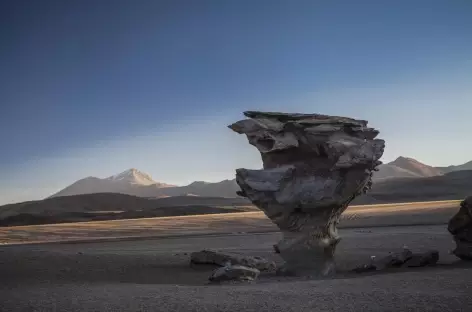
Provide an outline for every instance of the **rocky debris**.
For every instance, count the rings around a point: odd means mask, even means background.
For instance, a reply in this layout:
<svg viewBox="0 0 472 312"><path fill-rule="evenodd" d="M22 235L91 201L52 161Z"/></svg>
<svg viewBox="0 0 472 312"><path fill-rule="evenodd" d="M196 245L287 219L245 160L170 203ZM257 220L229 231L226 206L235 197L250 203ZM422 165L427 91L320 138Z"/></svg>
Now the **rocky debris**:
<svg viewBox="0 0 472 312"><path fill-rule="evenodd" d="M376 260L375 256L371 256L371 262L368 264L360 266L351 271L358 273L362 273L379 270L383 270L391 268L408 267L419 267L430 266L434 265L438 262L439 258L439 252L436 250L431 250L421 253L413 253L407 248L405 246L401 252L391 253L387 256Z"/></svg>
<svg viewBox="0 0 472 312"><path fill-rule="evenodd" d="M405 262L403 266L410 267L420 267L436 265L439 259L439 252L436 250L432 250L422 253L413 253L410 259Z"/></svg>
<svg viewBox="0 0 472 312"><path fill-rule="evenodd" d="M379 259L375 261L375 265L379 271L380 270L381 270L394 267L400 267L405 263L412 258L413 254L408 248L403 248L402 252L391 253L387 256Z"/></svg>
<svg viewBox="0 0 472 312"><path fill-rule="evenodd" d="M253 281L257 279L260 273L258 269L245 266L241 265L232 265L228 263L223 267L219 268L215 270L209 278L210 282L216 283L228 281Z"/></svg>
<svg viewBox="0 0 472 312"><path fill-rule="evenodd" d="M466 199L461 202L459 211L453 216L449 222L448 227L448 231L453 235L456 246L452 253L458 257L463 260L472 260L472 196L468 196Z"/></svg>
<svg viewBox="0 0 472 312"><path fill-rule="evenodd" d="M334 272L334 254L335 248L340 239L336 227L343 212L354 198L370 189L372 182L372 174L381 163L379 160L383 153L385 142L375 138L379 132L372 128L367 127L367 121L344 117L315 114L292 114L248 111L243 114L249 118L237 122L229 126L235 132L246 135L249 142L260 151L264 169L258 170L236 169L236 181L242 190L237 194L248 198L259 208L279 227L283 234L283 238L277 245L281 257L285 260L284 271L326 275Z"/></svg>
<svg viewBox="0 0 472 312"><path fill-rule="evenodd" d="M268 260L261 257L243 255L235 253L230 253L213 250L201 250L203 251L195 252L191 253L191 258L190 260L192 264L213 264L221 266L225 266L228 262L234 265L241 265L246 267L255 268L261 271L268 271L275 270L276 266L274 262Z"/></svg>

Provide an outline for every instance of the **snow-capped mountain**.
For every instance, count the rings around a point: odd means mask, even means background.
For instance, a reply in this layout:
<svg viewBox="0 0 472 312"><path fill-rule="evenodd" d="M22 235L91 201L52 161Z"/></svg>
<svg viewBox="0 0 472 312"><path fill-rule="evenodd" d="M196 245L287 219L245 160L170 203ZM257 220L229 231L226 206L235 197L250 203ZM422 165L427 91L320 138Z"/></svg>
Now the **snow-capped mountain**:
<svg viewBox="0 0 472 312"><path fill-rule="evenodd" d="M132 168L125 171L115 175L108 177L106 180L117 182L121 182L126 183L138 185L146 185L159 184L163 186L167 185L163 183L159 183L153 180L151 176L148 174L140 171L134 168Z"/></svg>
<svg viewBox="0 0 472 312"><path fill-rule="evenodd" d="M118 174L105 178L89 177L79 180L50 197L66 196L96 193L117 193L141 196L147 196L146 194L161 188L173 187L176 185L171 185L154 181L150 175L134 168L132 168Z"/></svg>
<svg viewBox="0 0 472 312"><path fill-rule="evenodd" d="M181 196L186 196L190 195L195 196L224 197L237 197L236 192L240 189L234 180L225 180L220 182L214 183L198 181L185 186L176 186L154 181L150 175L134 168L106 178L89 177L79 180L50 197L68 196L84 194L99 193L118 193L132 195L142 197L158 197Z"/></svg>

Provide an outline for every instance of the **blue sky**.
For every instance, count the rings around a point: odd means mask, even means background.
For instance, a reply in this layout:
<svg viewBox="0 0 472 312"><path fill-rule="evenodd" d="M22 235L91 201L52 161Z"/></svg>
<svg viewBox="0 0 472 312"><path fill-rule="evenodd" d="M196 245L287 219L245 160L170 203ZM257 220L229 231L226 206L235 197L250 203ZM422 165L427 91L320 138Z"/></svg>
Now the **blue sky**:
<svg viewBox="0 0 472 312"><path fill-rule="evenodd" d="M273 0L209 1L107 0L59 1L5 0L0 2L0 204L44 197L85 176L105 177L132 167L148 172L158 181L183 184L196 180L216 181L233 177L235 167L260 167L260 156L243 138L225 127L242 116L241 112L250 109L314 112L342 115L368 119L387 142L384 161L389 161L400 155L412 157L432 165L460 164L472 159L470 120L472 113L472 0L357 1L281 1Z"/></svg>

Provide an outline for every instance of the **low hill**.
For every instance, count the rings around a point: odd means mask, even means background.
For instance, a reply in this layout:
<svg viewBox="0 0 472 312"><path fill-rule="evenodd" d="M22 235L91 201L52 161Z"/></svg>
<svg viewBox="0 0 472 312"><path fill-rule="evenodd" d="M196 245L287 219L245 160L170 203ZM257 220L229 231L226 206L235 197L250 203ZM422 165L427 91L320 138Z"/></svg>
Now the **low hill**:
<svg viewBox="0 0 472 312"><path fill-rule="evenodd" d="M379 166L379 170L375 173L373 177L374 181L380 181L388 179L407 178L416 178L429 177L441 175L444 173L440 168L433 167L422 163L412 158L404 157L400 156L395 160L389 163L385 164Z"/></svg>
<svg viewBox="0 0 472 312"><path fill-rule="evenodd" d="M436 168L442 171L442 172L447 173L457 171L472 170L472 161L470 161L461 165L454 165L446 167L438 167Z"/></svg>
<svg viewBox="0 0 472 312"><path fill-rule="evenodd" d="M354 203L359 204L391 203L400 202L426 201L443 200L450 200L461 199L472 194L472 170L466 170L451 172L443 175L430 177L412 179L408 178L389 179L382 182L375 183L369 193L356 199Z"/></svg>
<svg viewBox="0 0 472 312"><path fill-rule="evenodd" d="M389 164L403 169L404 169L420 177L429 177L441 175L444 173L440 169L427 165L416 160L416 159L401 156Z"/></svg>
<svg viewBox="0 0 472 312"><path fill-rule="evenodd" d="M56 223L134 218L156 217L220 213L236 212L256 210L247 200L235 198L226 199L222 198L194 197L183 196L158 199L137 197L123 194L103 193L68 196L51 198L39 201L34 201L0 206L0 226Z"/></svg>

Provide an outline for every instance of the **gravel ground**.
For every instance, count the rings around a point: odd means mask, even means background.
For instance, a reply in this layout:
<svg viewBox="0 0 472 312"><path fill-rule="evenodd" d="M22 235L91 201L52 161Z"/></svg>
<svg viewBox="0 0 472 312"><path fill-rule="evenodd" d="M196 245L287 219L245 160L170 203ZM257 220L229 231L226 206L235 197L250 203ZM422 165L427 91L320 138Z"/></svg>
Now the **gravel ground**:
<svg viewBox="0 0 472 312"><path fill-rule="evenodd" d="M40 284L2 290L2 311L111 311L258 311L284 312L293 311L396 311L436 311L440 312L453 311L472 311L472 301L470 281L472 277L472 269L458 269L429 272L403 273L334 280L303 281L239 286L190 286L139 284L104 283L90 284Z"/></svg>
<svg viewBox="0 0 472 312"><path fill-rule="evenodd" d="M445 227L441 226L408 226L347 229L339 231L343 238L337 251L339 274L333 279L316 280L278 277L271 273L264 273L255 284L207 285L207 279L212 269L208 266L193 268L188 265L189 252L206 248L216 248L263 256L280 261L277 255L273 253L271 247L279 238L279 233L226 235L199 237L164 238L134 241L76 244L50 244L3 246L0 250L0 311L232 311L472 311L472 266L459 261L447 253L454 245ZM439 249L441 258L439 265L431 268L403 269L380 274L349 274L348 269L366 262L371 255L381 256L406 244L414 251L422 251L434 248Z"/></svg>

